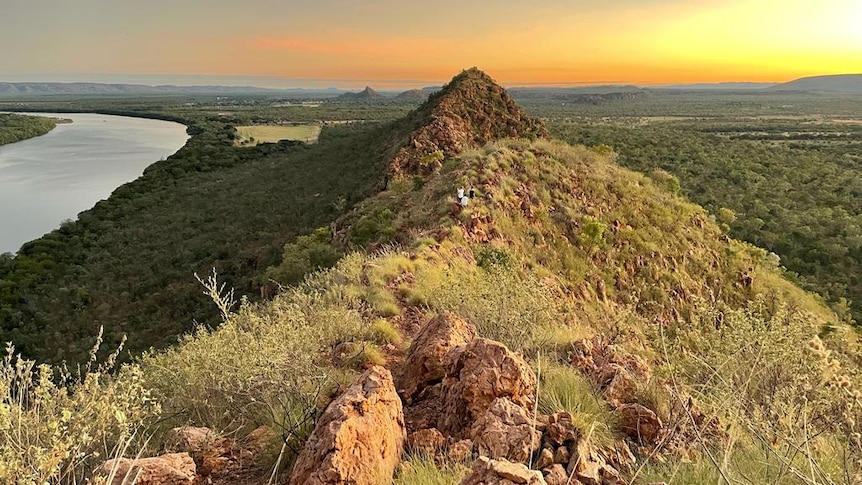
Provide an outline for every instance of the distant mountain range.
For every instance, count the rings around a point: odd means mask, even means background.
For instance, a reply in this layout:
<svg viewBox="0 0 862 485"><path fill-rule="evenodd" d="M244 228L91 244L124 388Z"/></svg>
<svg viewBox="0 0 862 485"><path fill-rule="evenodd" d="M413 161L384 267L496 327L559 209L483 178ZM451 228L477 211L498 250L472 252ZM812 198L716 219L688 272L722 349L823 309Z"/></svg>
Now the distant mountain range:
<svg viewBox="0 0 862 485"><path fill-rule="evenodd" d="M135 95L190 94L230 95L243 94L263 94L332 97L339 101L352 102L371 102L391 100L403 102L421 102L441 87L434 86L402 92L392 91L378 91L370 87L358 92L350 92L336 88L288 88L282 89L241 86L200 85L194 86L86 83L32 82L0 82L0 97L55 95ZM819 92L862 93L862 73L806 77L780 84L770 83L736 82L682 84L644 88L632 85L610 85L571 87L514 87L509 90L513 97L519 99L529 99L535 97L546 97L550 94L574 97L568 101L578 102L574 98L584 98L586 102L592 102L590 95L618 95L622 93L642 93L648 90L695 90L769 92Z"/></svg>
<svg viewBox="0 0 862 485"><path fill-rule="evenodd" d="M335 88L314 88L310 89L302 88L275 89L250 86L187 86L165 85L152 86L140 84L70 83L42 82L28 82L16 83L0 82L0 96L43 95L137 95L160 94L305 94L312 95L319 94L336 95L345 91Z"/></svg>

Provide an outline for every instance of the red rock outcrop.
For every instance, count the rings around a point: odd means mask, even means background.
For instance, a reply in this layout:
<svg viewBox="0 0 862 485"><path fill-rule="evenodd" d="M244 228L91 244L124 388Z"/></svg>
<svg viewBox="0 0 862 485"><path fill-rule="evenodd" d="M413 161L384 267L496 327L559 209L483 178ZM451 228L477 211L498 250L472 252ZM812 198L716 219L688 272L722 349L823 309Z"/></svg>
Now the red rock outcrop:
<svg viewBox="0 0 862 485"><path fill-rule="evenodd" d="M514 463L504 460L493 460L486 457L481 457L475 461L471 472L461 483L461 485L547 485L547 484L539 471L531 470L521 463Z"/></svg>
<svg viewBox="0 0 862 485"><path fill-rule="evenodd" d="M375 366L365 372L327 407L296 462L289 483L293 485L321 485L328 484L375 485L390 480L399 462L405 438L405 429L401 401L396 392L390 372L383 367Z"/></svg>
<svg viewBox="0 0 862 485"><path fill-rule="evenodd" d="M481 338L477 338L463 346L451 350L444 359L444 366L447 371L442 383L441 410L437 428L443 433L457 438L464 437L471 430L473 423L487 411L493 401L498 398L507 398L513 403L528 410L533 410L536 382L536 377L532 370L520 355L511 352L501 343Z"/></svg>
<svg viewBox="0 0 862 485"><path fill-rule="evenodd" d="M483 72L475 68L471 68L454 77L441 91L433 95L407 119L417 127L409 136L409 141L395 155L390 164L390 175L394 177L409 175L427 175L436 171L442 164L443 159L457 154L467 148L483 145L489 141L502 138L547 137L548 131L541 121L529 116L512 101L505 89Z"/></svg>
<svg viewBox="0 0 862 485"><path fill-rule="evenodd" d="M94 477L111 478L105 485L192 485L196 479L196 466L194 461L188 453L174 453L156 457L136 459L120 458L107 461L94 472Z"/></svg>
<svg viewBox="0 0 862 485"><path fill-rule="evenodd" d="M475 338L476 332L475 328L451 312L442 312L423 325L409 347L406 358L397 371L395 377L396 388L404 400L408 404L425 388L441 381L446 373L443 363L444 356L452 349L464 344Z"/></svg>
<svg viewBox="0 0 862 485"><path fill-rule="evenodd" d="M642 405L635 403L621 405L616 411L620 418L620 425L621 429L625 434L641 443L648 444L652 444L656 443L663 429L662 421L658 417L656 413Z"/></svg>
<svg viewBox="0 0 862 485"><path fill-rule="evenodd" d="M536 429L536 423L530 416L527 410L506 398L498 398L492 402L484 414L473 423L471 430L471 436L480 454L493 459L506 459L512 461L526 463L541 443L542 433Z"/></svg>

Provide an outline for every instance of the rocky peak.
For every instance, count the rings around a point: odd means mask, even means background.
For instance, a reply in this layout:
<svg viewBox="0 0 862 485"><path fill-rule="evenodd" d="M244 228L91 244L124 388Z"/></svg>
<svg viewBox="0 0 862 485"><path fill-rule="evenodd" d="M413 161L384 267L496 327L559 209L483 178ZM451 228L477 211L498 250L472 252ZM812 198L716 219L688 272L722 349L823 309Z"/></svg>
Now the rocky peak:
<svg viewBox="0 0 862 485"><path fill-rule="evenodd" d="M465 149L482 145L492 140L503 138L546 137L549 133L541 121L528 115L511 99L506 90L485 73L475 67L458 74L440 91L434 94L407 119L415 129L409 135L409 140L395 155L390 164L390 175L396 177L408 175L429 175L440 167L444 158L456 155Z"/></svg>

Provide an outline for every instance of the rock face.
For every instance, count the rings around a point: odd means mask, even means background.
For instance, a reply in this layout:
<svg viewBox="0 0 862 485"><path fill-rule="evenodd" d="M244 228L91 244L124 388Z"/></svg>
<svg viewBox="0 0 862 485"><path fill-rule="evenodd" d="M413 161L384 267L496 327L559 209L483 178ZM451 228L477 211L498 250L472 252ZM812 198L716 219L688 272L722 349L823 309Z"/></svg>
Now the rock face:
<svg viewBox="0 0 862 485"><path fill-rule="evenodd" d="M591 339L586 339L575 342L574 347L573 366L579 369L601 389L605 398L614 406L630 401L635 392L637 381L644 382L649 380L651 372L648 364L639 356L622 352L598 336Z"/></svg>
<svg viewBox="0 0 862 485"><path fill-rule="evenodd" d="M187 452L192 454L199 453L212 446L218 439L218 435L208 428L202 427L185 426L172 429L166 433L165 441L165 445L167 449Z"/></svg>
<svg viewBox="0 0 862 485"><path fill-rule="evenodd" d="M621 430L630 437L640 442L649 444L656 442L663 428L662 422L653 411L640 404L634 403L621 405L617 410L620 419Z"/></svg>
<svg viewBox="0 0 862 485"><path fill-rule="evenodd" d="M451 349L464 344L475 338L476 332L474 327L450 312L443 312L424 324L416 336L407 352L407 357L400 367L395 377L396 388L406 403L410 403L422 389L442 381L446 373L443 364L444 357Z"/></svg>
<svg viewBox="0 0 862 485"><path fill-rule="evenodd" d="M390 480L399 461L405 439L404 421L401 401L396 392L390 372L383 367L375 366L365 372L340 396L327 407L297 460L289 484L294 485L319 485L328 484L375 485Z"/></svg>
<svg viewBox="0 0 862 485"><path fill-rule="evenodd" d="M472 438L480 454L493 459L505 459L517 462L528 462L534 450L538 448L541 442L542 433L537 430L535 423L524 408L515 404L507 398L499 398L494 401L483 415L476 420L471 429Z"/></svg>
<svg viewBox="0 0 862 485"><path fill-rule="evenodd" d="M536 384L536 376L521 356L510 352L502 343L480 338L449 352L444 359L444 366L447 372L442 383L441 413L438 422L438 429L445 434L455 437L466 437L464 433L471 429L473 423L487 411L493 401L498 398L506 398L514 404L529 410L533 409Z"/></svg>
<svg viewBox="0 0 862 485"><path fill-rule="evenodd" d="M472 68L461 73L411 115L412 123L419 127L409 135L409 142L395 154L390 165L390 174L396 177L408 175L428 175L439 168L444 157L455 155L466 148L483 145L492 139L507 138L519 138L531 136L548 137L547 129L539 120L529 116L514 103L506 91L482 71Z"/></svg>
<svg viewBox="0 0 862 485"><path fill-rule="evenodd" d="M94 477L112 478L107 484L112 485L192 485L196 478L196 465L189 453L174 453L156 457L139 459L135 460L126 458L121 458L107 461L94 472Z"/></svg>
<svg viewBox="0 0 862 485"><path fill-rule="evenodd" d="M486 457L481 457L475 461L471 473L460 483L463 485L547 485L541 473L537 471L528 469L525 465L518 463L514 463L504 460L493 460Z"/></svg>

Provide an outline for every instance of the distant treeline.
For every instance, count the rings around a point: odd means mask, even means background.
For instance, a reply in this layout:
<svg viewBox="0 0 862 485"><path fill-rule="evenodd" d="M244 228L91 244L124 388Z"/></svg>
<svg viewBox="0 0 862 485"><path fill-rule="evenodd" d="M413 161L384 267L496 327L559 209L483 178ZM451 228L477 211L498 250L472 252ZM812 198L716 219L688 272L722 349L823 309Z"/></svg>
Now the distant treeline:
<svg viewBox="0 0 862 485"><path fill-rule="evenodd" d="M46 134L56 126L58 120L49 118L14 114L0 114L0 145L11 143Z"/></svg>

